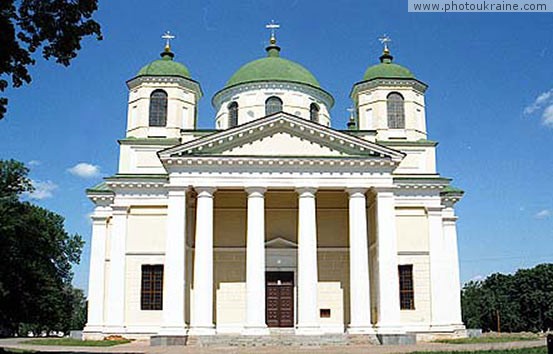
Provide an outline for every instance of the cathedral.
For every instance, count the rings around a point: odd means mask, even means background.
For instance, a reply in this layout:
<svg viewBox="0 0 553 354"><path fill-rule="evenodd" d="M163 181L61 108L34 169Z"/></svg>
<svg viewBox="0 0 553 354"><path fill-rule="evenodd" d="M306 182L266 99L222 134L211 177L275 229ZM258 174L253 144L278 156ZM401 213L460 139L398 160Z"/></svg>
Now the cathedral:
<svg viewBox="0 0 553 354"><path fill-rule="evenodd" d="M144 66L127 83L129 92L126 134L118 141L120 148L118 172L85 192L95 206L93 214L88 301L88 318L84 333L85 339L100 339L114 334L128 338L272 335L282 333L294 336L343 334L378 336L416 335L417 339L466 336L461 317L459 267L455 207L464 194L436 171L436 142L428 139L426 126L425 93L428 86L405 67L395 63L386 38L382 39L384 48L378 62L368 68L350 92L353 107L347 127L333 127L331 114L334 98L307 68L282 56L273 31L264 56L240 67L211 99L215 113L212 129L197 129L198 103L204 93L185 65L176 61L166 34L167 43L161 57Z"/></svg>

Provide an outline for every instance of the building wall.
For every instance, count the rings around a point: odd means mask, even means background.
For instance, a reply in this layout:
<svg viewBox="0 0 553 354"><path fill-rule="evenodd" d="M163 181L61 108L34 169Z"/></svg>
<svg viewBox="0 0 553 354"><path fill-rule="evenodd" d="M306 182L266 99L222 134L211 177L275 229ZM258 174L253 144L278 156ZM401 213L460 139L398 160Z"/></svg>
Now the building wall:
<svg viewBox="0 0 553 354"><path fill-rule="evenodd" d="M214 207L214 321L221 332L238 332L245 321L246 302L245 255L246 238L247 198L244 190L216 191ZM319 309L330 309L330 318L320 318L320 324L329 332L341 332L349 322L349 299L348 198L345 191L318 191L317 196L318 260L318 274L319 278L318 297ZM144 331L155 330L161 323L163 311L141 311L140 305L141 265L146 264L163 264L164 260L166 228L166 206L135 207L130 208L127 229L125 312L125 322L129 330ZM424 208L403 207L395 209L398 235L398 264L413 264L415 293L415 310L401 310L401 322L418 328L429 325L431 313L428 230L427 216ZM297 192L290 191L270 191L266 193L266 242L279 238L297 244ZM368 194L367 215L368 219L371 289L376 289L376 275L378 268L375 251L376 222L372 195ZM193 305L193 247L187 251L187 321L190 321L190 310ZM188 216L188 232L193 234L195 219L193 203L189 203ZM371 294L373 322L377 321L375 308L377 293L373 290ZM106 287L109 281L109 262L106 262ZM295 247L285 251L295 253ZM109 259L109 232L107 254ZM189 235L189 240L194 240L193 235ZM106 288L106 299L110 291Z"/></svg>

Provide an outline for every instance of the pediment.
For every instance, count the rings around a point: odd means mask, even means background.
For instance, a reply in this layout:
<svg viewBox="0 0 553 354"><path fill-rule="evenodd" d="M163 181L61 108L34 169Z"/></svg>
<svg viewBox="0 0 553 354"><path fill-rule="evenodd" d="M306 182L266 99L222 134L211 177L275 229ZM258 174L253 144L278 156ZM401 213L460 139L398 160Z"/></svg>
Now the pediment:
<svg viewBox="0 0 553 354"><path fill-rule="evenodd" d="M287 249L294 249L298 248L296 243L281 237L276 237L266 242L265 245L266 248Z"/></svg>
<svg viewBox="0 0 553 354"><path fill-rule="evenodd" d="M400 152L383 146L286 113L280 113L272 115L189 142L159 152L160 159L169 158L194 156L277 157L357 157L390 159L396 161L400 161L404 155Z"/></svg>

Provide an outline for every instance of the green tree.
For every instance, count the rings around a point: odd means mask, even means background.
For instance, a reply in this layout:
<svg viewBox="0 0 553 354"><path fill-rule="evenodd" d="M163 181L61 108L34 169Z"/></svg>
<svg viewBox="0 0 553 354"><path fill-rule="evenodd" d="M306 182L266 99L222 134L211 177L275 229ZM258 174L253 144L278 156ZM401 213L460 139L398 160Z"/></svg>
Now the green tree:
<svg viewBox="0 0 553 354"><path fill-rule="evenodd" d="M542 264L530 269L522 269L511 275L496 273L479 282L470 282L465 285L462 292L462 300L463 320L469 328L481 328L486 331L506 331L510 332L521 331L546 331L553 328L553 264Z"/></svg>
<svg viewBox="0 0 553 354"><path fill-rule="evenodd" d="M57 63L67 66L81 48L81 41L85 36L96 35L96 39L101 39L100 25L92 19L92 15L97 9L97 0L1 0L0 8L0 92L4 92L8 85L7 78L11 77L12 87L18 87L25 83L31 83L31 75L27 69L36 62L32 55L40 48L43 59L55 58ZM6 97L0 97L0 119L4 118L8 101Z"/></svg>
<svg viewBox="0 0 553 354"><path fill-rule="evenodd" d="M23 323L38 331L67 330L65 324L71 322L73 295L71 284L72 276L71 265L79 262L83 243L79 235L70 235L64 228L64 217L28 202L21 202L18 197L21 193L31 190L31 183L27 176L28 171L19 161L0 161L0 243L0 252L3 258L0 270L0 330L13 334Z"/></svg>

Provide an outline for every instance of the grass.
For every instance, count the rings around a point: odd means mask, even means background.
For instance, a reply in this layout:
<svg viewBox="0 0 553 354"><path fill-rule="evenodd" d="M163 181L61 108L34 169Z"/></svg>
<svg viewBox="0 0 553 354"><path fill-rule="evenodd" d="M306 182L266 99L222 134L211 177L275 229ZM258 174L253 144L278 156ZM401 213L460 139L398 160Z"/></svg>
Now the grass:
<svg viewBox="0 0 553 354"><path fill-rule="evenodd" d="M39 345L62 346L74 346L97 347L108 347L117 345L121 344L125 344L130 342L130 340L81 340L70 338L42 338L40 339L34 339L23 341L22 340L21 344L32 345Z"/></svg>
<svg viewBox="0 0 553 354"><path fill-rule="evenodd" d="M537 348L528 348L514 349L494 350L472 351L457 351L451 352L453 351L429 352L426 351L422 352L415 352L410 354L449 354L453 353L458 354L547 354L547 350L546 347L539 347Z"/></svg>
<svg viewBox="0 0 553 354"><path fill-rule="evenodd" d="M496 343L507 342L522 341L539 340L540 338L539 336L517 335L506 335L504 336L487 336L468 338L445 339L441 340L436 340L435 342L451 344L465 344L488 343Z"/></svg>

